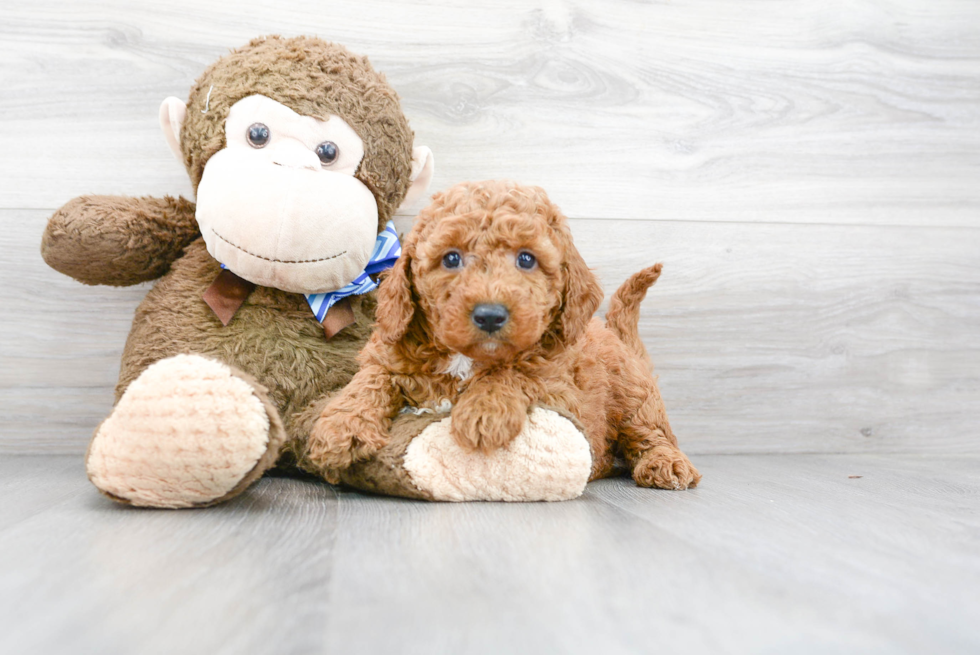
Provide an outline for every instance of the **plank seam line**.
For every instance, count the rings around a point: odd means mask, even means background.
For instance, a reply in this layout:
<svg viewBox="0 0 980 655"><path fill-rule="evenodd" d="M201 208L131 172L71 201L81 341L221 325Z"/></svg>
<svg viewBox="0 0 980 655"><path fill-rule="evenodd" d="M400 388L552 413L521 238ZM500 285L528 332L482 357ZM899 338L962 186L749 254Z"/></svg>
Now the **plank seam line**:
<svg viewBox="0 0 980 655"><path fill-rule="evenodd" d="M738 225L747 226L758 225L863 228L940 230L968 230L973 231L980 230L980 219L977 225L883 223L845 222L783 221L758 220L760 221L667 218L635 217L606 217L584 216L569 216L570 221L609 221L691 224L722 225ZM33 211L53 213L59 208L27 207L0 207L0 211ZM416 214L395 214L395 218L406 219L414 218Z"/></svg>

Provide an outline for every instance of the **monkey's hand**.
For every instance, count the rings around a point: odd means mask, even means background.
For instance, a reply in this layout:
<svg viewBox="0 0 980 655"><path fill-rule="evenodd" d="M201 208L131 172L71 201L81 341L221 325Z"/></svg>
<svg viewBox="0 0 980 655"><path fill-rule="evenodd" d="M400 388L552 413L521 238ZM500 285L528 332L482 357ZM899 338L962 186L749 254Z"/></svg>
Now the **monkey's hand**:
<svg viewBox="0 0 980 655"><path fill-rule="evenodd" d="M194 204L182 198L163 197L83 196L69 201L50 218L42 238L41 251L43 258L51 267L84 283L126 286L155 279L165 274L187 245L199 236Z"/></svg>
<svg viewBox="0 0 980 655"><path fill-rule="evenodd" d="M525 424L529 410L529 400L511 385L482 383L478 382L470 386L459 398L451 413L451 435L461 447L471 450L479 450L486 454L505 446L520 434Z"/></svg>

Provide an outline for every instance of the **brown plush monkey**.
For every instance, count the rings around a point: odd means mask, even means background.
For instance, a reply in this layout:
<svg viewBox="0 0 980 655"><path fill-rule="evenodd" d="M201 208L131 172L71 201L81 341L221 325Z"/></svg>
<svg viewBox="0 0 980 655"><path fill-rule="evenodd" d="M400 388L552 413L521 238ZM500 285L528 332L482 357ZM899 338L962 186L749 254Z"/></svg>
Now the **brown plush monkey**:
<svg viewBox="0 0 980 655"><path fill-rule="evenodd" d="M195 204L184 199L87 196L70 201L52 216L42 239L42 254L50 266L84 283L124 286L157 279L137 311L123 355L114 409L97 429L85 457L89 477L100 491L118 501L141 506L186 507L210 505L234 497L274 465L279 455L330 480L377 492L427 499L488 499L533 500L557 497L549 480L568 477L567 461L549 457L553 432L568 440L584 464L575 469L579 494L588 469L586 441L572 422L551 414L536 434L547 442L513 454L515 461L502 476L500 464L440 447L448 419L438 415L405 415L394 422L387 446L342 471L318 470L302 457L306 438L325 404L357 371L355 357L368 338L376 304L369 274L377 270L389 219L402 203L425 192L432 174L432 156L427 148L412 148L413 136L393 90L365 59L317 38L256 38L210 66L192 88L187 105L173 97L162 102L160 117L166 139L188 171L197 196ZM406 451L421 432L413 468L406 467Z"/></svg>
<svg viewBox="0 0 980 655"><path fill-rule="evenodd" d="M373 292L349 296L333 305L321 324L305 295L337 291L362 274L380 233L406 196L424 193L433 172L429 149L412 147L413 136L392 87L363 58L319 39L265 37L227 55L208 68L192 88L187 106L171 97L161 106L161 120L168 142L186 166L197 195L197 205L184 199L89 196L73 199L52 216L42 239L42 254L50 266L87 284L129 285L160 278L138 308L124 352L113 412L98 428L87 453L87 471L94 484L113 499L139 505L175 507L212 504L236 495L273 465L285 444L299 452L307 431L301 412L345 384L357 369L353 359L369 335L375 304Z"/></svg>

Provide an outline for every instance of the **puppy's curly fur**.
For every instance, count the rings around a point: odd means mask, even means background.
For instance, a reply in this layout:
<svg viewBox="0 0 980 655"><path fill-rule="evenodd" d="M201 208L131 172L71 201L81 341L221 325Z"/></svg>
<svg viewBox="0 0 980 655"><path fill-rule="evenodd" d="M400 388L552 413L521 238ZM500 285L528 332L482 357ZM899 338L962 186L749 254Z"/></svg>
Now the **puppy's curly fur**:
<svg viewBox="0 0 980 655"><path fill-rule="evenodd" d="M488 452L506 445L522 430L530 407L537 405L571 412L582 424L593 455L592 479L612 475L616 456L623 456L640 486L679 489L695 486L702 477L677 445L637 327L640 302L660 274L660 263L633 275L612 297L605 325L593 315L602 300L602 289L574 245L565 217L540 188L503 181L463 183L435 196L433 203L421 212L404 244L402 255L378 291L377 327L359 359L361 368L349 385L325 408L309 439L307 456L328 475L370 455L386 443L390 421L404 407L434 407L446 400L452 401L452 435L462 447ZM479 305L504 306L507 316L502 327L492 332L480 327L472 312Z"/></svg>

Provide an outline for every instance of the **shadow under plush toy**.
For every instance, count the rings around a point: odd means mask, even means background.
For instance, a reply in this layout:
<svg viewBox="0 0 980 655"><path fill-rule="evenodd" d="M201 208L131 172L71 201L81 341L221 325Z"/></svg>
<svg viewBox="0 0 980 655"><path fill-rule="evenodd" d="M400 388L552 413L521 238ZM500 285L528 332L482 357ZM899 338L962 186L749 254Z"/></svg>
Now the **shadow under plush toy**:
<svg viewBox="0 0 980 655"><path fill-rule="evenodd" d="M211 65L194 84L187 105L175 98L165 100L159 113L167 142L186 166L197 196L196 204L181 198L84 196L71 201L51 216L42 240L42 255L50 266L86 284L130 285L158 279L138 308L123 354L114 409L97 429L85 457L89 477L99 490L117 501L141 506L188 507L210 505L236 496L285 454L301 467L364 490L427 499L435 498L430 481L447 477L436 457L414 478L401 464L405 449L415 436L442 417L407 415L392 423L387 446L341 471L320 470L303 459L306 437L331 395L344 386L357 371L355 356L368 339L375 312L374 274L390 265L399 248L389 219L406 199L423 194L433 173L429 149L413 147L413 136L394 91L364 58L316 38L256 38ZM491 498L496 484L493 474L484 479L474 476L471 498ZM554 414L563 438L584 442L576 426ZM521 499L532 500L554 496L546 480Z"/></svg>
<svg viewBox="0 0 980 655"><path fill-rule="evenodd" d="M460 499L461 481L496 475L501 499L522 499L530 480L550 479L555 495L567 497L581 492L583 463L588 480L613 475L617 457L623 457L638 485L680 490L695 486L702 477L678 447L654 378L650 359L637 332L640 302L661 273L660 263L632 275L613 296L605 323L593 316L602 298L601 288L574 245L564 216L541 189L503 181L463 183L435 196L433 203L419 215L401 257L379 289L377 327L360 358L361 368L350 384L325 408L308 442L308 457L323 469L342 469L386 446L392 419L405 409L451 412L451 420L428 428L409 445L405 465L416 477L438 460L442 471L427 471L430 477L457 468L456 477L431 486L444 499ZM572 415L584 429L587 445L579 440L543 439L539 429L555 419L540 408L552 408ZM527 476L523 463L529 451L541 454L539 476Z"/></svg>

